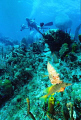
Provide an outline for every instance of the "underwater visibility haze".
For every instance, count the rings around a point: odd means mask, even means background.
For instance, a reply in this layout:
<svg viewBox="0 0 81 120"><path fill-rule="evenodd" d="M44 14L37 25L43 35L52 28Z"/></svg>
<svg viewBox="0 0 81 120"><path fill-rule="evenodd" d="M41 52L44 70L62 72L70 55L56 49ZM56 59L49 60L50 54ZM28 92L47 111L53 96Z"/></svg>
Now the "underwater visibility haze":
<svg viewBox="0 0 81 120"><path fill-rule="evenodd" d="M4 35L5 36L13 38L11 39L15 39L19 40L23 38L22 37L27 35L29 32L28 30L21 33L20 30L20 28L21 24L26 23L25 18L26 20L26 17L33 19L35 19L38 24L40 24L42 22L46 23L50 21L52 21L54 22L54 26L51 28L53 28L57 27L55 25L55 19L58 14L60 14L64 13L68 15L72 21L72 23L73 23L71 28L71 32L74 33L76 28L80 23L80 7L81 1L79 0L75 1L77 0L67 0L69 1L63 0L57 0L59 1L54 0L50 0L50 3L49 0L18 0L2 0L4 1L0 1L0 33Z"/></svg>
<svg viewBox="0 0 81 120"><path fill-rule="evenodd" d="M81 0L22 0L2 0L0 3L0 120L81 120Z"/></svg>

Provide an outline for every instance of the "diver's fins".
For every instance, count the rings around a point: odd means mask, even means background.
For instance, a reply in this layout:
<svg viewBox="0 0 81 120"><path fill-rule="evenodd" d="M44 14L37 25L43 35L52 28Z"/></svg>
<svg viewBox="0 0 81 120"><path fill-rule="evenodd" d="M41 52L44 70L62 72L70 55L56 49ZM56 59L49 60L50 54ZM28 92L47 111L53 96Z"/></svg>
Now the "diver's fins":
<svg viewBox="0 0 81 120"><path fill-rule="evenodd" d="M41 23L40 24L41 27L46 26L52 26L53 24L53 22L49 22L45 24L43 22Z"/></svg>
<svg viewBox="0 0 81 120"><path fill-rule="evenodd" d="M45 26L52 26L53 24L53 22L49 22L45 24L43 25Z"/></svg>

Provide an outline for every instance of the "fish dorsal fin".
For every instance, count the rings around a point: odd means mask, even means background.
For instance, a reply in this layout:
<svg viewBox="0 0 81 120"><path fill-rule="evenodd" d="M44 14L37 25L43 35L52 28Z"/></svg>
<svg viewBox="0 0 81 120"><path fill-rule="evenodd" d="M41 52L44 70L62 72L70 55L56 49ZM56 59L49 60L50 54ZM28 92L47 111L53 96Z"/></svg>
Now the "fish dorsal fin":
<svg viewBox="0 0 81 120"><path fill-rule="evenodd" d="M59 75L50 63L48 61L47 68L49 75L50 82L53 84L58 84L63 82L61 81Z"/></svg>

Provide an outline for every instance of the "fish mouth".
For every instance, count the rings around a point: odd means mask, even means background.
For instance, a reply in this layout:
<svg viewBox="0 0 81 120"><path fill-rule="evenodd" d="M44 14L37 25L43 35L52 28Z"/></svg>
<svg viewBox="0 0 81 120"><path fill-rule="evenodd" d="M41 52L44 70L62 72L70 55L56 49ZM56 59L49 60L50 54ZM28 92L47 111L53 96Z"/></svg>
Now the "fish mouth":
<svg viewBox="0 0 81 120"><path fill-rule="evenodd" d="M67 87L68 86L72 85L72 83L66 83Z"/></svg>
<svg viewBox="0 0 81 120"><path fill-rule="evenodd" d="M69 86L73 84L71 83L62 82L66 85L64 86Z"/></svg>

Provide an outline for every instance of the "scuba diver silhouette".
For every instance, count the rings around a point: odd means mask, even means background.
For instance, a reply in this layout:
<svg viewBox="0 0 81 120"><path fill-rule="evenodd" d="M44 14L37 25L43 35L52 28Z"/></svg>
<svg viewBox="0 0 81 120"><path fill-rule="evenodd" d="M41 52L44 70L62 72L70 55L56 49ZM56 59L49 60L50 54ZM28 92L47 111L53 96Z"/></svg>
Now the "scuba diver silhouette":
<svg viewBox="0 0 81 120"><path fill-rule="evenodd" d="M42 34L40 30L43 29L49 29L44 26L52 26L53 24L53 22L49 22L45 24L43 22L39 24L41 25L37 25L36 21L35 23L35 19L32 19L26 18L26 20L28 27L25 27L27 26L23 24L22 26L21 24L21 28L20 31L24 30L25 29L31 29L29 30L35 29L41 34L43 35L43 32Z"/></svg>

